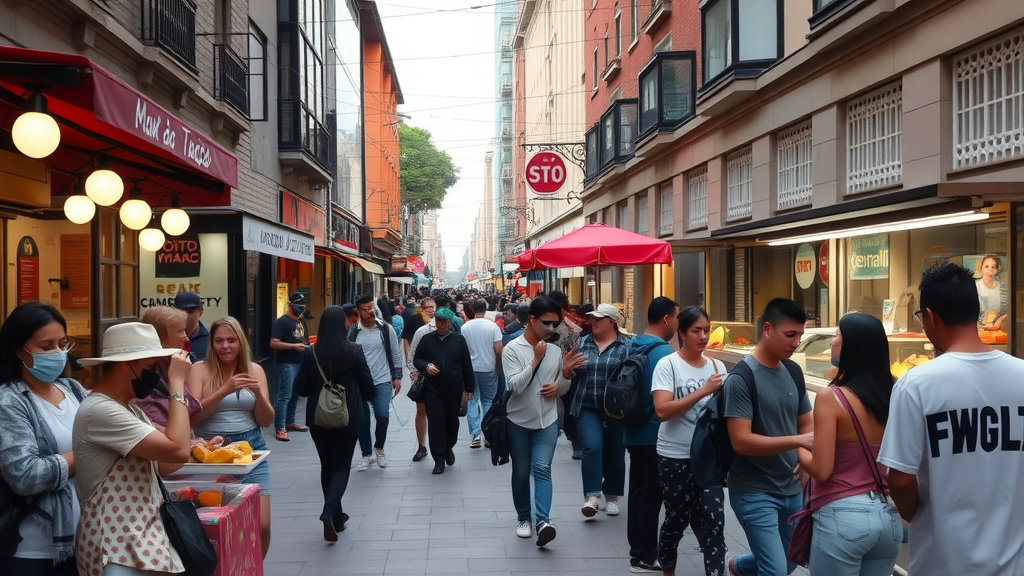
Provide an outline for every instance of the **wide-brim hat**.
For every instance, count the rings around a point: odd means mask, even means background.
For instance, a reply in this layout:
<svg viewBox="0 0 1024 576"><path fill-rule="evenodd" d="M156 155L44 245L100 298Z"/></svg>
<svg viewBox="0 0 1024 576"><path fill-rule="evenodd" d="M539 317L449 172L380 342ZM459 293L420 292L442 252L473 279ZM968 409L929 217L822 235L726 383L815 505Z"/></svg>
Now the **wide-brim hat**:
<svg viewBox="0 0 1024 576"><path fill-rule="evenodd" d="M149 324L136 322L113 325L105 331L103 339L103 347L102 356L97 358L83 358L78 361L81 366L89 367L108 362L123 362L150 358L167 357L181 350L163 347L155 327Z"/></svg>

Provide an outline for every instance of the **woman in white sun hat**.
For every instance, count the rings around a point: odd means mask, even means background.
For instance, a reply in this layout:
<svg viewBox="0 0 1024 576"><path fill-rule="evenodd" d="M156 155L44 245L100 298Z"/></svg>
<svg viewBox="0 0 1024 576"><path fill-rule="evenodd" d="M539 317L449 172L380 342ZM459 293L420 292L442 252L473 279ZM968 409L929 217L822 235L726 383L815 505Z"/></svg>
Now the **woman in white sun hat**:
<svg viewBox="0 0 1024 576"><path fill-rule="evenodd" d="M170 544L158 509L163 500L156 475L171 473L189 460L190 426L184 391L185 380L191 367L186 353L179 349L162 347L158 333L152 325L141 323L126 323L109 327L104 334L102 357L81 359L80 364L88 367L103 364L102 375L88 397L82 402L73 426L73 446L77 463L77 490L82 509L76 541L76 556L81 576L109 576L183 573L184 568L178 554ZM170 399L167 428L162 432L154 428L145 414L132 400L147 397L161 378L154 370L159 360L169 357L166 382Z"/></svg>

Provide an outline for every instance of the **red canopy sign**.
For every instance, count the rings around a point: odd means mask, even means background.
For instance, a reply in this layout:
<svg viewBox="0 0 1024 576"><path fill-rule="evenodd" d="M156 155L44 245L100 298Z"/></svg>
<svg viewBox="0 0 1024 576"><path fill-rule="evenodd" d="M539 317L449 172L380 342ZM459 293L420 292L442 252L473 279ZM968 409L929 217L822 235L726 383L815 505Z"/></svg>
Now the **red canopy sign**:
<svg viewBox="0 0 1024 576"><path fill-rule="evenodd" d="M585 226L519 255L518 261L522 270L535 270L549 268L558 268L600 266L625 266L649 264L671 264L672 260L670 243L603 224L598 223Z"/></svg>

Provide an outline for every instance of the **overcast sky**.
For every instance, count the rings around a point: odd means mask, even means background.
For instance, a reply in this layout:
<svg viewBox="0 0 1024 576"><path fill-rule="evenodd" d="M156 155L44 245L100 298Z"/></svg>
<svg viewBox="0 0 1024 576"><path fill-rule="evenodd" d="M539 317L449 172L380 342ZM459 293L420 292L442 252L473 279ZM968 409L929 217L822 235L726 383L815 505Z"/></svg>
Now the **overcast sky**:
<svg viewBox="0 0 1024 576"><path fill-rule="evenodd" d="M494 0L384 0L377 3L405 102L398 110L413 117L406 123L431 131L436 147L448 152L460 170L460 180L447 194L438 219L449 271L458 270L470 238L473 222L483 195L484 170L483 163L484 153L494 148L496 105L495 80ZM471 9L475 5L485 5L478 9Z"/></svg>

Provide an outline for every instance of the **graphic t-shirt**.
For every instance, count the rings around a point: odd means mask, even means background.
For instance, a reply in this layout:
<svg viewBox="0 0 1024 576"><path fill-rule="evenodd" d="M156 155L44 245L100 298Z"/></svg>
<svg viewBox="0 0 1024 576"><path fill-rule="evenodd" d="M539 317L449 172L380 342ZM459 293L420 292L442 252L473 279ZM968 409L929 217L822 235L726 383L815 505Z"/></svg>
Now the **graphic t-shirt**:
<svg viewBox="0 0 1024 576"><path fill-rule="evenodd" d="M878 461L894 470L918 476L919 506L910 530L910 573L933 576L950 575L992 576L1024 573L1024 469L1024 361L996 350L984 353L947 353L906 373L894 386L890 406L890 414Z"/></svg>
<svg viewBox="0 0 1024 576"><path fill-rule="evenodd" d="M482 318L468 320L464 325L461 332L467 343L470 353L474 372L494 372L495 364L494 343L501 342L502 338L501 330L494 321Z"/></svg>
<svg viewBox="0 0 1024 576"><path fill-rule="evenodd" d="M271 333L271 339L276 338L285 343L293 344L306 342L304 325L287 314L280 317L273 323ZM274 350L274 354L275 362L281 364L300 364L303 356L303 352L296 350Z"/></svg>
<svg viewBox="0 0 1024 576"><path fill-rule="evenodd" d="M673 392L672 400L679 400L691 394L705 384L706 380L716 373L726 374L727 369L721 361L706 357L706 364L701 368L696 368L690 365L677 354L670 354L660 360L654 370L652 382L652 393L659 390ZM699 410L710 400L707 396L698 401L696 405L683 415L661 423L658 436L657 453L663 457L677 459L690 459L690 447Z"/></svg>

